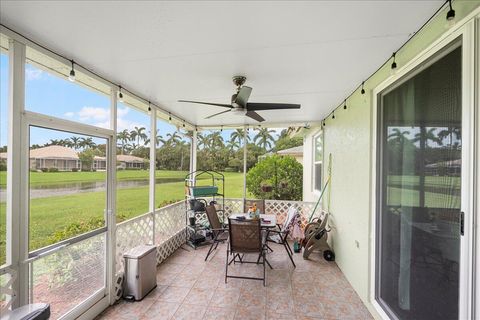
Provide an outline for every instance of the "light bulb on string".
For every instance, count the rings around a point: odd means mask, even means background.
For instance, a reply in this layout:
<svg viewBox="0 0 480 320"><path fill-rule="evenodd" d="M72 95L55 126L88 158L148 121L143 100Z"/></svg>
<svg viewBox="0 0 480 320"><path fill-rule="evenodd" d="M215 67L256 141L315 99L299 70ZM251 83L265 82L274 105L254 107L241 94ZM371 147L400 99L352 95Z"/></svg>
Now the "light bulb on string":
<svg viewBox="0 0 480 320"><path fill-rule="evenodd" d="M446 28L450 28L455 25L455 11L452 6L452 1L450 0L448 1L449 5L449 10L447 13L446 18L447 22L446 24Z"/></svg>
<svg viewBox="0 0 480 320"><path fill-rule="evenodd" d="M121 90L123 89L121 88L123 87L119 86L118 99L118 101L122 103L124 102L123 98L123 94Z"/></svg>
<svg viewBox="0 0 480 320"><path fill-rule="evenodd" d="M396 73L397 69L396 57L396 53L395 51L392 55L393 61L391 65L391 72L390 70L391 75L394 75Z"/></svg>
<svg viewBox="0 0 480 320"><path fill-rule="evenodd" d="M76 78L74 67L74 62L75 61L71 60L71 70L68 77L69 81L74 82L75 82Z"/></svg>

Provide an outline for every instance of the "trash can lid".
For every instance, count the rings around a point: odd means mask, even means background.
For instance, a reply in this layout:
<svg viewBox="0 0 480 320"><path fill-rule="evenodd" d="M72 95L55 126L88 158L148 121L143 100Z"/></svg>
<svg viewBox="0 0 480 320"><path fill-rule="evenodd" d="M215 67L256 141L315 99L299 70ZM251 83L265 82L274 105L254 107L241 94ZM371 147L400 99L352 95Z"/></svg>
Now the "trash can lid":
<svg viewBox="0 0 480 320"><path fill-rule="evenodd" d="M124 254L124 258L138 259L141 258L156 249L156 246L150 245L141 245L131 249L125 253Z"/></svg>

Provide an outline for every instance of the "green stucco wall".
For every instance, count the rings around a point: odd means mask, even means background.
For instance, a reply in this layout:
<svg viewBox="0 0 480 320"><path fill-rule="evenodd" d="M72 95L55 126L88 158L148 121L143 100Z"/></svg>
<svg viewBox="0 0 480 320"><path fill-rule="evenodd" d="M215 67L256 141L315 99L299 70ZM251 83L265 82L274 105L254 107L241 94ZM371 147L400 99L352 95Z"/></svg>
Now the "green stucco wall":
<svg viewBox="0 0 480 320"><path fill-rule="evenodd" d="M366 94L362 96L358 90L348 101L348 109L339 108L335 114L335 119L327 118L324 130L324 156L326 160L330 153L333 157L331 194L331 224L333 228L331 234L332 244L336 254L336 262L359 295L375 317L380 317L373 311L373 306L369 303L370 287L370 242L372 201L371 184L372 174L371 170L372 130L372 90L390 76L389 65L372 76L365 85ZM445 24L446 11L443 11L409 42L397 55L397 63L400 68L419 54L447 31ZM480 1L453 1L457 24L464 18L480 6Z"/></svg>

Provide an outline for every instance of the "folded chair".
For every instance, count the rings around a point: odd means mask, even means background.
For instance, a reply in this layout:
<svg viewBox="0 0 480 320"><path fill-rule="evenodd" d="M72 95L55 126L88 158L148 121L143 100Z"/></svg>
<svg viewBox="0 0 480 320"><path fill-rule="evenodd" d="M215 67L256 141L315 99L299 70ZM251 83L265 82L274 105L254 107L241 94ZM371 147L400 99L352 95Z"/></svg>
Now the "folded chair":
<svg viewBox="0 0 480 320"><path fill-rule="evenodd" d="M213 251L217 249L219 243L223 242L228 239L228 228L221 223L218 216L218 212L224 212L220 210L217 211L214 205L207 205L205 208L206 213L213 235L213 240L205 259L206 262L208 258Z"/></svg>
<svg viewBox="0 0 480 320"><path fill-rule="evenodd" d="M266 258L266 249L265 245L266 241L265 233L261 233L261 224L260 219L256 220L241 220L229 218L229 240L227 248L226 270L225 277L225 284L228 278L234 278L258 280L263 280L264 287L266 285L265 268L265 264L268 264L270 268L272 268ZM237 262L237 258L239 263L254 263L256 264L261 263L263 266L263 278L254 277L236 276L228 275L228 266L233 262ZM262 257L261 262L245 261L243 256L246 254L259 254L259 261Z"/></svg>
<svg viewBox="0 0 480 320"><path fill-rule="evenodd" d="M267 231L267 241L274 242L283 245L294 267L296 267L293 258L293 251L290 246L287 239L290 233L290 230L298 215L296 208L295 209L292 205L287 212L287 216L282 226L277 224L278 230L273 229Z"/></svg>

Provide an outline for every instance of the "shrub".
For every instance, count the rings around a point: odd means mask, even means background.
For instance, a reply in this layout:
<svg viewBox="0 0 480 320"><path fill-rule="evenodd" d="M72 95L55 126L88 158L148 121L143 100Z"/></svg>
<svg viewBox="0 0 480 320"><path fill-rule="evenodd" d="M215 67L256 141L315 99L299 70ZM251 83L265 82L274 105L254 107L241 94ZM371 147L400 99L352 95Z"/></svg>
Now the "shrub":
<svg viewBox="0 0 480 320"><path fill-rule="evenodd" d="M50 172L58 172L59 171L58 168L52 168L54 167L50 168L47 170Z"/></svg>
<svg viewBox="0 0 480 320"><path fill-rule="evenodd" d="M7 165L6 161L2 160L0 160L0 171L7 171Z"/></svg>
<svg viewBox="0 0 480 320"><path fill-rule="evenodd" d="M260 161L252 168L247 172L247 188L255 197L265 199L297 200L302 200L303 176L303 170L302 165L290 156L285 156L271 155ZM272 186L271 190L264 186Z"/></svg>
<svg viewBox="0 0 480 320"><path fill-rule="evenodd" d="M43 172L47 172L50 170L47 168L41 168L39 169Z"/></svg>
<svg viewBox="0 0 480 320"><path fill-rule="evenodd" d="M72 171L73 172L77 172L80 170L77 168L72 168L71 172Z"/></svg>

